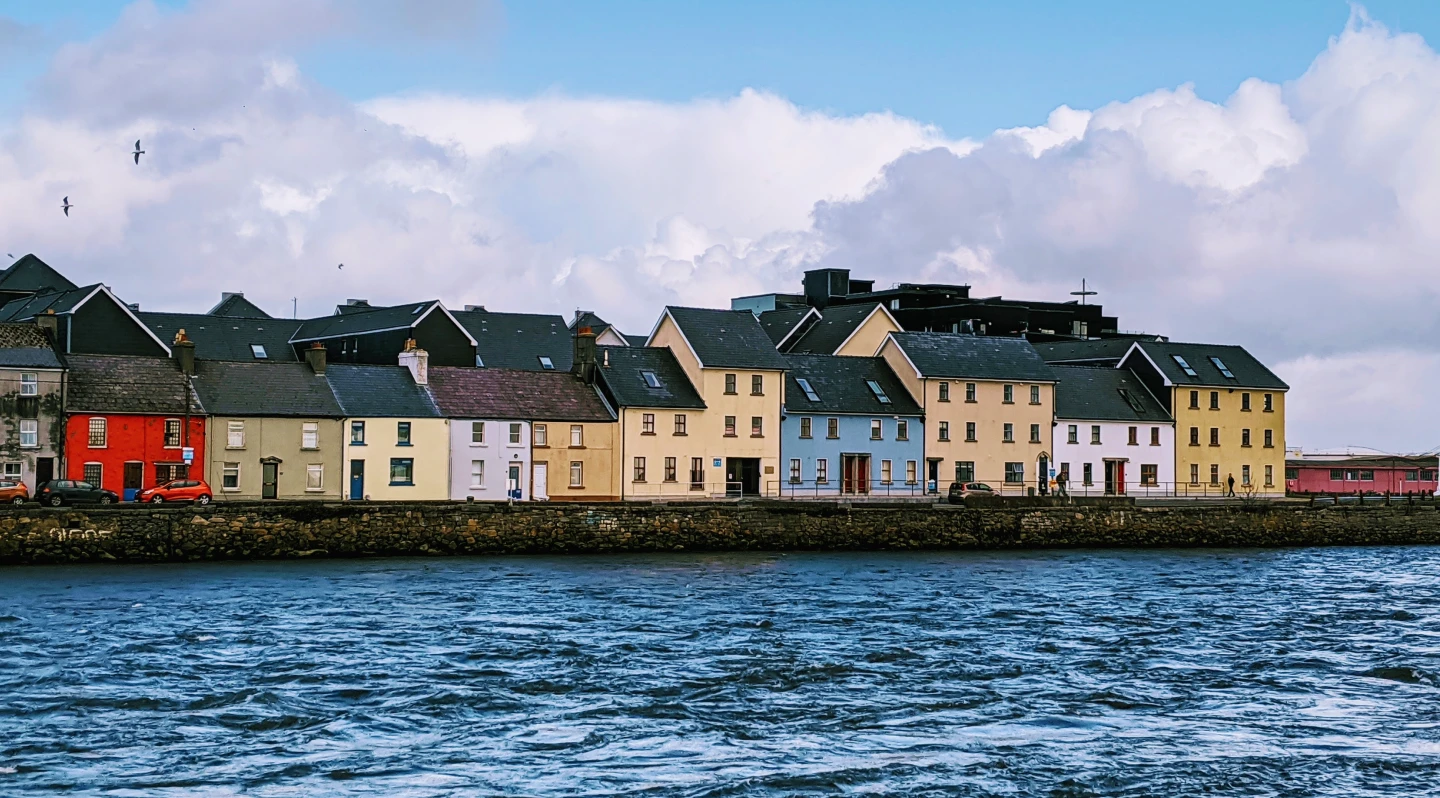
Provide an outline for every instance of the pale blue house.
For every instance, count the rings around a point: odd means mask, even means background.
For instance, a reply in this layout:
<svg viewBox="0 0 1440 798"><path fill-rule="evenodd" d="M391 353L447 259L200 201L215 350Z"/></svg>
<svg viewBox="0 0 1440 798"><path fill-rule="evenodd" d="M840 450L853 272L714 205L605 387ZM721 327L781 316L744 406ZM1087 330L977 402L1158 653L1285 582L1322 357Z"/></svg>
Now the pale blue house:
<svg viewBox="0 0 1440 798"><path fill-rule="evenodd" d="M781 492L789 497L859 495L906 497L923 495L923 411L882 358L824 355L786 355L789 364L781 428Z"/></svg>

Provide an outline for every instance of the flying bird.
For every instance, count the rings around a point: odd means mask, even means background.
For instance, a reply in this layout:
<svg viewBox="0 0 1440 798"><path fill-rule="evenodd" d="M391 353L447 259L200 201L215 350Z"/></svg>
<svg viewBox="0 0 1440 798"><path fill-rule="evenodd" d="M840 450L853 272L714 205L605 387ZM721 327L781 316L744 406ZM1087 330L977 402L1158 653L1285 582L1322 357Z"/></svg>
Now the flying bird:
<svg viewBox="0 0 1440 798"><path fill-rule="evenodd" d="M68 195L63 200L62 209L65 215L68 216L69 209L74 206L68 201Z"/></svg>
<svg viewBox="0 0 1440 798"><path fill-rule="evenodd" d="M140 140L137 140L135 144L135 149L133 153L135 165L138 166L140 155L147 153L140 148Z"/></svg>
<svg viewBox="0 0 1440 798"><path fill-rule="evenodd" d="M344 266L344 265L342 262L340 265L339 263L338 269L339 269L343 270Z"/></svg>

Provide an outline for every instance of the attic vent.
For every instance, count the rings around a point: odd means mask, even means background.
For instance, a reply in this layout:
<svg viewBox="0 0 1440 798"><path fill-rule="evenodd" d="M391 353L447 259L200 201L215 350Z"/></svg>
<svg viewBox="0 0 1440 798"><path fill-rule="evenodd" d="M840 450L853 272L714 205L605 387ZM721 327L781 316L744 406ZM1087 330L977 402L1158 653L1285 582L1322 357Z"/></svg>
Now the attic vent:
<svg viewBox="0 0 1440 798"><path fill-rule="evenodd" d="M1225 378L1232 379L1236 379L1232 372L1228 369L1221 359L1215 356L1210 356L1209 359L1212 363L1221 373Z"/></svg>
<svg viewBox="0 0 1440 798"><path fill-rule="evenodd" d="M881 404L890 404L891 400L876 380L866 380L866 384Z"/></svg>
<svg viewBox="0 0 1440 798"><path fill-rule="evenodd" d="M819 397L806 378L797 378L796 381L806 396L809 401L816 402L820 401Z"/></svg>
<svg viewBox="0 0 1440 798"><path fill-rule="evenodd" d="M652 371L642 371L642 377L649 388L661 388L662 385L656 374Z"/></svg>
<svg viewBox="0 0 1440 798"><path fill-rule="evenodd" d="M1176 354L1172 356L1173 360L1179 365L1187 376L1194 377L1198 377L1197 373L1181 355Z"/></svg>

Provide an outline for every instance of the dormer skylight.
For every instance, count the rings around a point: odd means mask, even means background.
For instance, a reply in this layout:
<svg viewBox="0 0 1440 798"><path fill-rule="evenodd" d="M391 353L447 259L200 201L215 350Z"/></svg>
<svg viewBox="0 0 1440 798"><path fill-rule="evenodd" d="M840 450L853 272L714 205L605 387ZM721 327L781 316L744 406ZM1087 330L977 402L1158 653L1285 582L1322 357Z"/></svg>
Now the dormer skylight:
<svg viewBox="0 0 1440 798"><path fill-rule="evenodd" d="M1232 372L1228 368L1221 359L1215 356L1210 356L1209 359L1212 363L1221 373L1225 378L1232 379L1236 379Z"/></svg>
<svg viewBox="0 0 1440 798"><path fill-rule="evenodd" d="M425 304L420 304L415 307L412 311L412 315L418 314L424 310L426 306Z"/></svg>
<svg viewBox="0 0 1440 798"><path fill-rule="evenodd" d="M807 379L803 378L797 378L796 381L806 396L809 401L818 402L819 398L817 394L811 386Z"/></svg>
<svg viewBox="0 0 1440 798"><path fill-rule="evenodd" d="M653 371L642 371L642 376L645 382L648 387L657 389L663 387L661 382Z"/></svg>
<svg viewBox="0 0 1440 798"><path fill-rule="evenodd" d="M553 362L551 358L546 356L539 356L538 359L543 370L554 370Z"/></svg>
<svg viewBox="0 0 1440 798"><path fill-rule="evenodd" d="M866 380L866 384L881 404L890 404L891 400L876 380Z"/></svg>
<svg viewBox="0 0 1440 798"><path fill-rule="evenodd" d="M250 345L253 357L257 359L267 359L268 357L265 347L263 345L254 344Z"/></svg>
<svg viewBox="0 0 1440 798"><path fill-rule="evenodd" d="M1183 356L1176 354L1172 356L1173 360L1179 365L1187 376L1194 377L1198 377L1197 372L1191 367Z"/></svg>

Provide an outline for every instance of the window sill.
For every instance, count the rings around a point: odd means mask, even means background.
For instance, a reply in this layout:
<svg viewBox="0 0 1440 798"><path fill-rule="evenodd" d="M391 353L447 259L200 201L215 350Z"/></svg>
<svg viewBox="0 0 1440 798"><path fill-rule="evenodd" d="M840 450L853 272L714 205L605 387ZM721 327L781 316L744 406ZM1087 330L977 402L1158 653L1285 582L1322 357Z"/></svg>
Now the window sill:
<svg viewBox="0 0 1440 798"><path fill-rule="evenodd" d="M739 436L737 434L732 432L733 433L725 433L722 437L729 438L734 438Z"/></svg>
<svg viewBox="0 0 1440 798"><path fill-rule="evenodd" d="M407 442L397 442L396 445L398 447L410 447L414 444Z"/></svg>
<svg viewBox="0 0 1440 798"><path fill-rule="evenodd" d="M764 394L762 393L751 392L749 396L755 397L764 396Z"/></svg>
<svg viewBox="0 0 1440 798"><path fill-rule="evenodd" d="M835 435L837 436L827 436L826 439L829 440L839 440L841 436Z"/></svg>
<svg viewBox="0 0 1440 798"><path fill-rule="evenodd" d="M366 444L362 441L351 441L350 444L352 447L359 446L365 446Z"/></svg>
<svg viewBox="0 0 1440 798"><path fill-rule="evenodd" d="M964 403L970 404L974 404L978 403L978 400L974 399L966 399L968 400L964 400Z"/></svg>
<svg viewBox="0 0 1440 798"><path fill-rule="evenodd" d="M534 444L531 448L538 449L549 449L548 444Z"/></svg>
<svg viewBox="0 0 1440 798"><path fill-rule="evenodd" d="M672 437L688 437L688 433L684 432L676 432L672 433Z"/></svg>
<svg viewBox="0 0 1440 798"><path fill-rule="evenodd" d="M1266 444L1261 448L1271 449L1275 448L1273 444Z"/></svg>
<svg viewBox="0 0 1440 798"><path fill-rule="evenodd" d="M650 432L642 432L641 435L644 436L648 436L652 437L656 435L656 433L652 431Z"/></svg>
<svg viewBox="0 0 1440 798"><path fill-rule="evenodd" d="M305 447L301 446L300 451L319 451L319 447Z"/></svg>
<svg viewBox="0 0 1440 798"><path fill-rule="evenodd" d="M22 449L38 449L40 448L38 444L21 444L20 447Z"/></svg>
<svg viewBox="0 0 1440 798"><path fill-rule="evenodd" d="M816 482L817 485L829 485L828 479L817 479Z"/></svg>
<svg viewBox="0 0 1440 798"><path fill-rule="evenodd" d="M395 487L403 487L414 486L414 482L390 482L388 486Z"/></svg>
<svg viewBox="0 0 1440 798"><path fill-rule="evenodd" d="M237 487L232 488L228 488L222 487L222 493L238 493L241 489Z"/></svg>
<svg viewBox="0 0 1440 798"><path fill-rule="evenodd" d="M571 445L568 449L575 450L582 450L586 448L584 445Z"/></svg>
<svg viewBox="0 0 1440 798"><path fill-rule="evenodd" d="M1241 408L1241 412L1252 412L1252 408Z"/></svg>
<svg viewBox="0 0 1440 798"><path fill-rule="evenodd" d="M728 396L733 395L737 395L739 394L735 391L726 391L722 394Z"/></svg>
<svg viewBox="0 0 1440 798"><path fill-rule="evenodd" d="M505 448L525 448L525 444L521 443L508 443Z"/></svg>
<svg viewBox="0 0 1440 798"><path fill-rule="evenodd" d="M1003 444L1010 444L1012 445L1016 442L1012 440L1005 440L1007 441L1002 441Z"/></svg>
<svg viewBox="0 0 1440 798"><path fill-rule="evenodd" d="M1039 402L1035 402L1031 401L1033 402L1029 402L1029 405L1034 406L1039 406L1043 403Z"/></svg>
<svg viewBox="0 0 1440 798"><path fill-rule="evenodd" d="M227 446L224 448L228 451L242 451L247 447L243 446Z"/></svg>
<svg viewBox="0 0 1440 798"><path fill-rule="evenodd" d="M804 440L808 440L812 439L812 436L806 435L805 435L798 436L799 439Z"/></svg>
<svg viewBox="0 0 1440 798"><path fill-rule="evenodd" d="M883 437L872 436L871 435L870 440L875 441L879 441L883 440Z"/></svg>
<svg viewBox="0 0 1440 798"><path fill-rule="evenodd" d="M1241 448L1247 448L1245 449L1253 448L1252 445L1248 444L1243 444L1242 443Z"/></svg>
<svg viewBox="0 0 1440 798"><path fill-rule="evenodd" d="M937 442L943 443L947 443L952 441L948 438L939 438L938 437Z"/></svg>
<svg viewBox="0 0 1440 798"><path fill-rule="evenodd" d="M1267 409L1260 412L1271 413L1276 412L1272 409Z"/></svg>
<svg viewBox="0 0 1440 798"><path fill-rule="evenodd" d="M749 437L753 439L757 439L762 438L765 436L762 434L751 434Z"/></svg>
<svg viewBox="0 0 1440 798"><path fill-rule="evenodd" d="M472 492L476 492L485 490L485 486L481 485L472 485L467 489Z"/></svg>
<svg viewBox="0 0 1440 798"><path fill-rule="evenodd" d="M632 484L647 484L646 480L640 479L642 480L632 480Z"/></svg>
<svg viewBox="0 0 1440 798"><path fill-rule="evenodd" d="M950 403L951 400L947 398L937 398L937 402L942 403Z"/></svg>
<svg viewBox="0 0 1440 798"><path fill-rule="evenodd" d="M582 490L586 487L582 485L569 485L567 489L572 490Z"/></svg>
<svg viewBox="0 0 1440 798"><path fill-rule="evenodd" d="M304 492L307 493L324 493L326 489L322 488L306 488Z"/></svg>
<svg viewBox="0 0 1440 798"><path fill-rule="evenodd" d="M1013 400L1009 401L1003 401L1002 399L1002 404L1008 405L1012 405L1016 403ZM1009 484L1013 484L1015 483L1011 483Z"/></svg>
<svg viewBox="0 0 1440 798"><path fill-rule="evenodd" d="M788 481L790 485L795 485L802 484L802 480L792 478Z"/></svg>
<svg viewBox="0 0 1440 798"><path fill-rule="evenodd" d="M909 441L908 437L904 437L902 438L897 438L896 441L901 442L907 442Z"/></svg>
<svg viewBox="0 0 1440 798"><path fill-rule="evenodd" d="M704 489L703 484L691 484L689 488L692 491L703 491Z"/></svg>

